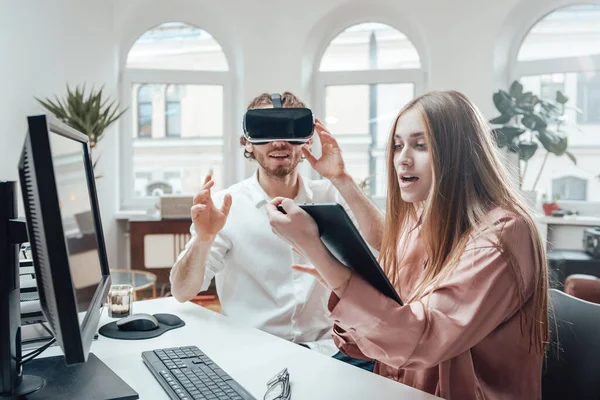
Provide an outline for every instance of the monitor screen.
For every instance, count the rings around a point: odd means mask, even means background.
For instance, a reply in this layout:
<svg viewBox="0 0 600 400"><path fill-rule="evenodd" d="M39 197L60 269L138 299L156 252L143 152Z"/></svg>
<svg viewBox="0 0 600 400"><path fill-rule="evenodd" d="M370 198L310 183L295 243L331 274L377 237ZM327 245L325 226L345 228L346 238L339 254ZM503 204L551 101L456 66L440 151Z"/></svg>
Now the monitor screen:
<svg viewBox="0 0 600 400"><path fill-rule="evenodd" d="M37 284L42 311L65 355L65 363L69 365L85 362L90 348L111 282L105 247L94 177L88 146L88 137L48 115L28 116L28 129L19 163L19 172L29 239L31 245Z"/></svg>
<svg viewBox="0 0 600 400"><path fill-rule="evenodd" d="M67 247L70 269L79 317L81 323L89 306L93 299L96 290L102 278L102 269L97 236L92 211L91 201L87 181L84 151L86 144L72 140L61 135L50 132L50 143L61 217Z"/></svg>

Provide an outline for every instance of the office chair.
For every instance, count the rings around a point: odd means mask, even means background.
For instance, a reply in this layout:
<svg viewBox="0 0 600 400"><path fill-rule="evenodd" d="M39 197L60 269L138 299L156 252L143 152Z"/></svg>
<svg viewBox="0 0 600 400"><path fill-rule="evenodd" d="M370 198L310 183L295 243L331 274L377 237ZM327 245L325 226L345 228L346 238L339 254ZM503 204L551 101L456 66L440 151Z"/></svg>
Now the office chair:
<svg viewBox="0 0 600 400"><path fill-rule="evenodd" d="M582 400L591 399L596 400L600 399L600 305L582 300L555 289L550 289L549 294L551 304L550 311L550 345L547 350L542 383L542 400L554 400L575 399Z"/></svg>
<svg viewBox="0 0 600 400"><path fill-rule="evenodd" d="M569 294L577 298L594 303L600 304L600 278L591 275L583 274L574 274L567 277L564 288L565 293Z"/></svg>

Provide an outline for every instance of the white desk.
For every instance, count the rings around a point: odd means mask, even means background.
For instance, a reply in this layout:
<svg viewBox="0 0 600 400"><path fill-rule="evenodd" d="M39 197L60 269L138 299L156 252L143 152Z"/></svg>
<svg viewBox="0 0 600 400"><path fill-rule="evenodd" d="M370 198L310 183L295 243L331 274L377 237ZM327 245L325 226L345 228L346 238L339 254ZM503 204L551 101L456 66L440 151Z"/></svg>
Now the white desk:
<svg viewBox="0 0 600 400"><path fill-rule="evenodd" d="M540 216L536 216L536 221L541 234L547 246L547 250L557 249L564 250L583 250L583 235L584 229L596 226L600 226L600 217L588 216L568 216L562 217Z"/></svg>
<svg viewBox="0 0 600 400"><path fill-rule="evenodd" d="M268 379L287 366L290 376L293 400L340 399L393 399L430 400L439 398L323 355L258 330L241 326L221 315L192 303L179 304L173 297L153 300L136 302L133 307L134 312L177 314L187 326L169 331L156 338L144 340L116 340L101 336L92 344L91 351L137 392L142 400L169 399L163 389L143 363L141 357L142 351L179 346L196 345L208 355L257 399L262 400ZM61 355L60 348L54 347L44 351L43 356ZM107 316L105 307L100 326L113 320Z"/></svg>

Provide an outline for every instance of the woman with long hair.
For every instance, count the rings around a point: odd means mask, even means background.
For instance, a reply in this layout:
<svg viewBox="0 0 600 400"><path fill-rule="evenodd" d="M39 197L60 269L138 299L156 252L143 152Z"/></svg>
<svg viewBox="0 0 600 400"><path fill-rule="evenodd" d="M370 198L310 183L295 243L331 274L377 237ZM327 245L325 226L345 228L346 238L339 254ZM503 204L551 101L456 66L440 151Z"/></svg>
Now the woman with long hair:
<svg viewBox="0 0 600 400"><path fill-rule="evenodd" d="M534 221L512 184L498 154L487 123L474 104L458 91L430 92L415 99L400 111L391 129L387 152L388 190L385 215L372 212L373 206L355 185L345 169L339 145L320 123L315 124L324 150L318 160L306 149L305 155L313 167L336 185L356 215L363 235L379 253L380 263L403 301L402 306L381 294L331 255L320 240L315 222L290 199L275 198L267 209L273 230L310 261L313 266L297 265L292 267L315 276L332 291L329 307L334 324L334 339L339 348L349 356L376 360L376 373L448 399L537 399L541 397L542 364L548 336L548 282L545 251ZM287 214L277 212L276 205L281 205Z"/></svg>

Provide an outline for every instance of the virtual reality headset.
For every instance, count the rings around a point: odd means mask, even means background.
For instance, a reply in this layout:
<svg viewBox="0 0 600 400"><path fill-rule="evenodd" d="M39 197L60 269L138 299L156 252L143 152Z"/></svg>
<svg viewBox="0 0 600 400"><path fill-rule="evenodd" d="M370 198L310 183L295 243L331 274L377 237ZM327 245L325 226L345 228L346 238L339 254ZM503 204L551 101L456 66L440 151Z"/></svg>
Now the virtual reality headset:
<svg viewBox="0 0 600 400"><path fill-rule="evenodd" d="M283 108L280 94L272 94L271 99L273 104L273 108L260 108L248 110L244 116L243 121L243 127L244 135L248 142L255 144L264 144L275 141L286 141L292 144L302 144L307 142L312 137L314 129L314 117L312 111L307 108Z"/></svg>

